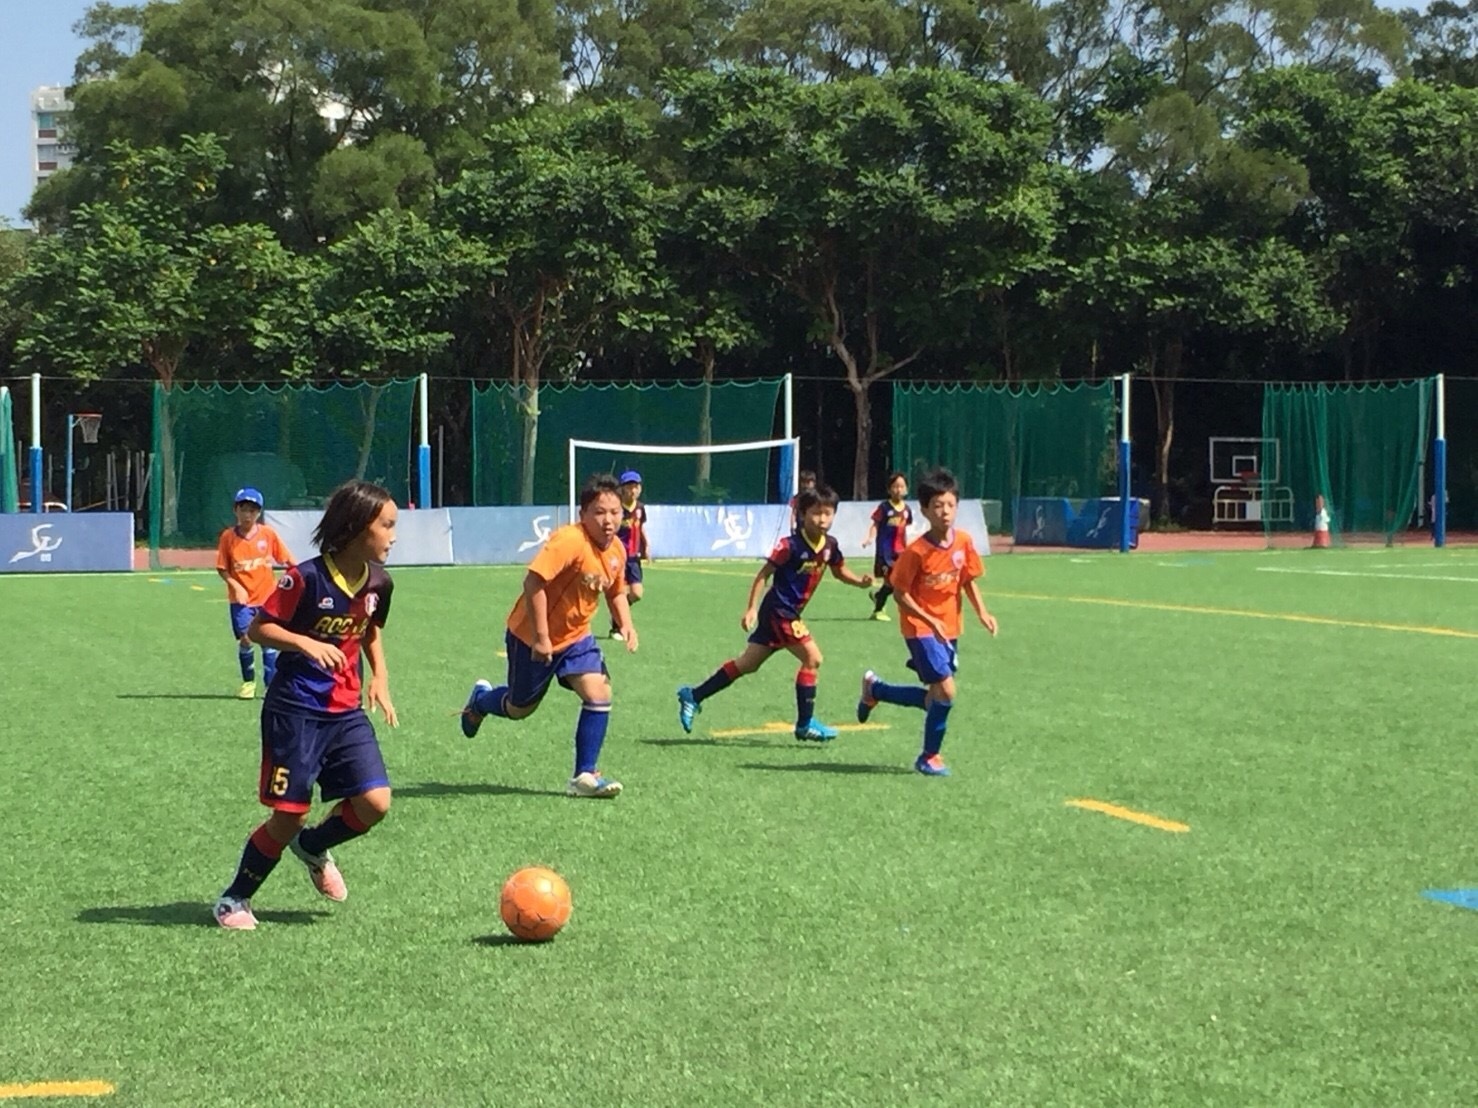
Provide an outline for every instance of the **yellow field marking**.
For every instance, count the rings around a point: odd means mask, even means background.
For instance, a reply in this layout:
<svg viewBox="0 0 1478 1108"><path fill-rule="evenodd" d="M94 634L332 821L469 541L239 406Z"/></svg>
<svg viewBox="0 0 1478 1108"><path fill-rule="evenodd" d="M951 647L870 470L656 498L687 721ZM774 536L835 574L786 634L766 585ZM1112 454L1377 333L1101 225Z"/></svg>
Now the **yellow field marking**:
<svg viewBox="0 0 1478 1108"><path fill-rule="evenodd" d="M206 591L204 586L195 585L191 585L190 588L193 591Z"/></svg>
<svg viewBox="0 0 1478 1108"><path fill-rule="evenodd" d="M989 590L988 596L1018 599L1095 605L1160 611L1227 616L1328 626L1367 629L1478 640L1478 632L1444 627L1346 619L1294 613L1278 613L1255 610L1083 596L1026 593L1003 590Z"/></svg>
<svg viewBox="0 0 1478 1108"><path fill-rule="evenodd" d="M11 1099L57 1097L86 1097L110 1095L116 1090L112 1084L101 1081L70 1081L66 1082L48 1082L25 1084L8 1084L0 1085L0 1099Z"/></svg>
<svg viewBox="0 0 1478 1108"><path fill-rule="evenodd" d="M1099 812L1113 817L1175 833L1187 833L1190 829L1188 824L1164 819L1148 814L1097 800L1079 798L1065 801L1066 806Z"/></svg>
<svg viewBox="0 0 1478 1108"><path fill-rule="evenodd" d="M772 721L764 724L757 728L746 728L717 730L710 732L711 737L718 738L738 737L756 735L788 733L794 730L795 724L786 722ZM839 731L852 732L889 730L888 724L866 723L868 724L841 724L834 728Z"/></svg>

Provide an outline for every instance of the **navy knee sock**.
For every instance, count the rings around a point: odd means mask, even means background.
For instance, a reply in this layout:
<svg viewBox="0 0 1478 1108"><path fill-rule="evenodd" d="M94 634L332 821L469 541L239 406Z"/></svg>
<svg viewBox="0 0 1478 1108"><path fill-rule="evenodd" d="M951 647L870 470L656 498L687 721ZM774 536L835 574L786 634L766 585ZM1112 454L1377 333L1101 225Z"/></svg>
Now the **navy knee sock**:
<svg viewBox="0 0 1478 1108"><path fill-rule="evenodd" d="M577 723L575 735L575 776L596 770L608 727L611 702L585 702L582 706Z"/></svg>

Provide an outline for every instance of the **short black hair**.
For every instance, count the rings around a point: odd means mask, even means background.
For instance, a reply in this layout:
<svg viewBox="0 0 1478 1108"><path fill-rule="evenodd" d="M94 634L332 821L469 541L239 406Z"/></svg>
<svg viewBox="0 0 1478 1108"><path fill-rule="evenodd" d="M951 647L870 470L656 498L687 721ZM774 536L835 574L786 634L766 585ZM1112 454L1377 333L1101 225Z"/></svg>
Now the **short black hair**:
<svg viewBox="0 0 1478 1108"><path fill-rule="evenodd" d="M947 468L937 467L925 473L917 483L917 493L921 507L927 507L934 498L945 493L954 493L958 499L958 484L953 474Z"/></svg>
<svg viewBox="0 0 1478 1108"><path fill-rule="evenodd" d="M582 513L596 498L605 493L609 493L619 497L620 483L613 474L596 474L588 477L581 490L579 498L579 508Z"/></svg>
<svg viewBox="0 0 1478 1108"><path fill-rule="evenodd" d="M839 499L837 493L828 486L819 485L814 488L802 491L797 496L796 513L798 517L803 516L810 508L818 506L836 509Z"/></svg>
<svg viewBox="0 0 1478 1108"><path fill-rule="evenodd" d="M895 471L890 473L884 487L890 486L894 481L902 479L907 485L908 481L906 474L900 471Z"/></svg>
<svg viewBox="0 0 1478 1108"><path fill-rule="evenodd" d="M335 553L344 550L375 520L386 503L393 499L390 492L383 487L368 481L355 479L343 483L333 491L312 537L314 544L324 553Z"/></svg>

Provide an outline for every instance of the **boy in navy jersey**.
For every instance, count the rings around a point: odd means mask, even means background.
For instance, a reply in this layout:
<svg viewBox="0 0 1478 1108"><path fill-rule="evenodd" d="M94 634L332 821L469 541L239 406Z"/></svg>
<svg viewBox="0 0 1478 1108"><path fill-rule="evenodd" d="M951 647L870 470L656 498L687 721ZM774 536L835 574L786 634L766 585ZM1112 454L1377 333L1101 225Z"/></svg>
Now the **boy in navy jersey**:
<svg viewBox="0 0 1478 1108"><path fill-rule="evenodd" d="M871 619L886 622L889 618L885 610L887 600L894 592L889 580L889 574L893 565L908 543L906 531L913 521L912 512L906 501L908 491L907 480L904 474L896 472L890 475L888 485L888 498L880 503L872 514L868 532L861 544L865 549L876 537L877 543L874 564L874 576L883 583L872 596L874 607Z"/></svg>
<svg viewBox="0 0 1478 1108"><path fill-rule="evenodd" d="M685 732L691 732L693 720L703 701L732 684L738 677L757 671L776 650L787 649L802 663L796 677L797 718L794 735L802 741L830 741L838 731L814 719L817 675L823 657L800 615L828 568L837 579L864 589L872 584L871 576L858 577L846 568L837 540L827 534L833 522L838 498L832 489L822 486L799 492L796 510L801 525L777 544L754 579L740 626L751 633L744 654L728 661L698 687L684 686L678 689L679 720ZM756 612L756 597L771 576L774 582Z"/></svg>
<svg viewBox="0 0 1478 1108"><path fill-rule="evenodd" d="M626 597L629 605L635 605L643 596L643 563L650 560L650 556L646 531L647 514L645 506L641 501L642 479L639 471L627 470L620 474L621 522L616 534L625 554L625 567ZM616 625L613 618L609 636L618 640L622 638L622 632Z"/></svg>
<svg viewBox="0 0 1478 1108"><path fill-rule="evenodd" d="M262 747L259 800L273 812L248 838L235 878L214 905L215 920L225 929L248 930L257 927L250 900L287 848L306 866L314 887L329 900L344 901L348 890L329 850L362 834L384 817L392 800L389 779L373 728L361 704L366 698L371 710L382 709L391 727L398 723L390 695L381 633L391 606L392 582L382 566L394 543L397 508L386 489L363 481L350 481L334 491L313 537L322 554L287 571L252 622L247 633L253 642L280 651L280 659L264 700L261 721ZM305 829L316 782L323 799L340 801L321 823ZM361 652L371 673L367 691L361 688Z"/></svg>

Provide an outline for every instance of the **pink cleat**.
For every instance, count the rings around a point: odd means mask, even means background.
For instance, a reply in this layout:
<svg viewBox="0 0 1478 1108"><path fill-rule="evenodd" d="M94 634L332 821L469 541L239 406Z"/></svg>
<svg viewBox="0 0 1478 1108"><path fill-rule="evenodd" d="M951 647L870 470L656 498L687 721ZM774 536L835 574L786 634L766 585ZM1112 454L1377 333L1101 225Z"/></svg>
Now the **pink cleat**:
<svg viewBox="0 0 1478 1108"><path fill-rule="evenodd" d="M253 913L249 900L232 898L223 895L216 902L213 909L214 918L220 927L231 930L254 930L257 926L257 920Z"/></svg>
<svg viewBox="0 0 1478 1108"><path fill-rule="evenodd" d="M346 884L340 871L329 852L325 851L322 855L314 855L307 852L300 844L299 837L295 836L289 844L289 849L307 868L312 884L321 895L335 902L346 901L348 893Z"/></svg>

